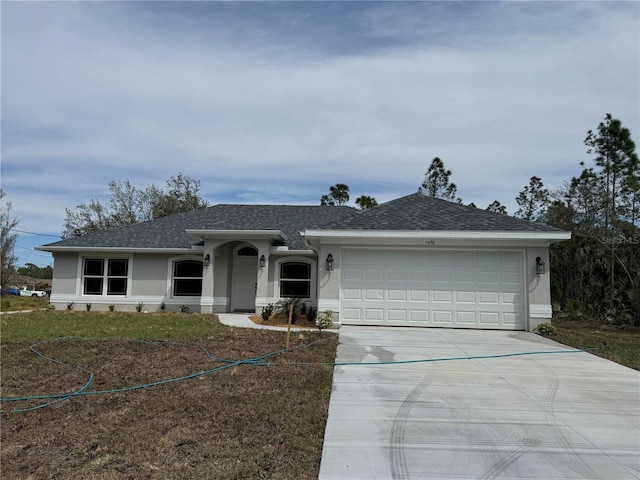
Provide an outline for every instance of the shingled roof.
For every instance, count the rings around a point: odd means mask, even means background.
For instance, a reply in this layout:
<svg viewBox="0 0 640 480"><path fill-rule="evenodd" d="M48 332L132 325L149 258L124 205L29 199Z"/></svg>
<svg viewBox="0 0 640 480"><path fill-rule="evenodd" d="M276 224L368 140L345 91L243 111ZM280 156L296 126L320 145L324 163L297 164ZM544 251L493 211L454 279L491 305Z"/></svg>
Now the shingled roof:
<svg viewBox="0 0 640 480"><path fill-rule="evenodd" d="M420 193L415 193L410 195L396 199L363 211L356 215L334 219L324 225L319 229L346 230L393 230L416 231L494 231L517 232L561 232L557 228L509 216L424 195Z"/></svg>
<svg viewBox="0 0 640 480"><path fill-rule="evenodd" d="M45 251L49 247L85 247L94 248L98 247L129 248L187 248L202 243L201 239L186 233L186 230L280 230L287 236L286 246L294 250L307 248L300 233L306 228L316 228L327 222L357 215L358 211L350 207L271 205L234 205L222 204L185 213L178 214L128 226L63 240L40 247Z"/></svg>
<svg viewBox="0 0 640 480"><path fill-rule="evenodd" d="M414 193L360 212L349 207L273 205L234 205L224 204L161 218L128 226L63 240L41 246L41 250L55 249L59 247L76 248L136 248L187 249L203 243L200 238L187 234L187 230L233 231L252 230L279 230L287 237L286 246L293 250L308 249L301 234L305 229L324 230L484 231L523 232L558 232L562 231L553 227L517 218Z"/></svg>

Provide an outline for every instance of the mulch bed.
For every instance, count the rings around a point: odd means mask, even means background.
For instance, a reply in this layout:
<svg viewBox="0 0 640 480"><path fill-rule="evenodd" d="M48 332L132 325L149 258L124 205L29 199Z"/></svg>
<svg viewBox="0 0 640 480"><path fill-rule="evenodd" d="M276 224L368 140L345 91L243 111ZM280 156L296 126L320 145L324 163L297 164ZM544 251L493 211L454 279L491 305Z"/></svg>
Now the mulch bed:
<svg viewBox="0 0 640 480"><path fill-rule="evenodd" d="M286 327L288 324L288 316L284 315L273 315L266 321L259 315L252 315L250 318L253 322L259 325L275 326ZM292 324L292 327L298 328L313 329L318 329L314 321L309 321L305 315L298 315L295 324Z"/></svg>

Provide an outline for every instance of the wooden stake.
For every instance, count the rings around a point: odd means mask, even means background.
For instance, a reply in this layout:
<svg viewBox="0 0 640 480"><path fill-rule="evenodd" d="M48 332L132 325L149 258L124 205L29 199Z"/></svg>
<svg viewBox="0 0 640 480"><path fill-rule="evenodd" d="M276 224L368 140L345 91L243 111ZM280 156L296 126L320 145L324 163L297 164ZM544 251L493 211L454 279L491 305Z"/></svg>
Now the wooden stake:
<svg viewBox="0 0 640 480"><path fill-rule="evenodd" d="M286 340L286 348L288 351L289 347L290 341L290 336L292 320L293 308L293 304L290 305L288 320L288 326Z"/></svg>

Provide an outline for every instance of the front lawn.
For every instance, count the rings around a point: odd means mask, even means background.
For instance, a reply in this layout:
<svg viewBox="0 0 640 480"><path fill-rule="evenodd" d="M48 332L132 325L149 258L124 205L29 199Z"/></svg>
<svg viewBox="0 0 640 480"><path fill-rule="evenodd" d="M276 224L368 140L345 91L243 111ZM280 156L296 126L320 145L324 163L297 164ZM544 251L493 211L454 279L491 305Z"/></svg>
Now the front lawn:
<svg viewBox="0 0 640 480"><path fill-rule="evenodd" d="M640 328L627 326L623 327L607 325L585 320L570 320L557 318L553 320L554 332L549 338L569 346L581 349L593 349L591 353L640 371Z"/></svg>
<svg viewBox="0 0 640 480"><path fill-rule="evenodd" d="M17 402L2 402L2 444L0 466L4 478L110 479L115 478L176 479L317 478L332 380L332 367L325 364L335 360L337 337L332 333L297 332L292 336L291 349L250 363L237 363L279 351L284 348L285 332L230 328L222 325L212 315L66 312L47 311L1 316L1 382L3 398L50 396L82 390L83 394L64 400L53 398L33 399ZM154 386L149 384L183 377L188 378ZM11 412L48 405L21 413ZM40 356L28 349L34 345Z"/></svg>

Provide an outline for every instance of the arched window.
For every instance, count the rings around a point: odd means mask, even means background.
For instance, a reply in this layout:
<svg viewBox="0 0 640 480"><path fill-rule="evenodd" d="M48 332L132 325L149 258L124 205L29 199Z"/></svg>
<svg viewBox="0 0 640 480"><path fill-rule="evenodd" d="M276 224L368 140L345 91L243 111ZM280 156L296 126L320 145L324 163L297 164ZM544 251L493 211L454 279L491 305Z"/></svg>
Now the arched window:
<svg viewBox="0 0 640 480"><path fill-rule="evenodd" d="M173 296L201 296L202 289L203 261L189 260L174 261L173 276Z"/></svg>
<svg viewBox="0 0 640 480"><path fill-rule="evenodd" d="M309 298L311 290L311 264L300 262L288 262L280 264L280 297L290 297Z"/></svg>

